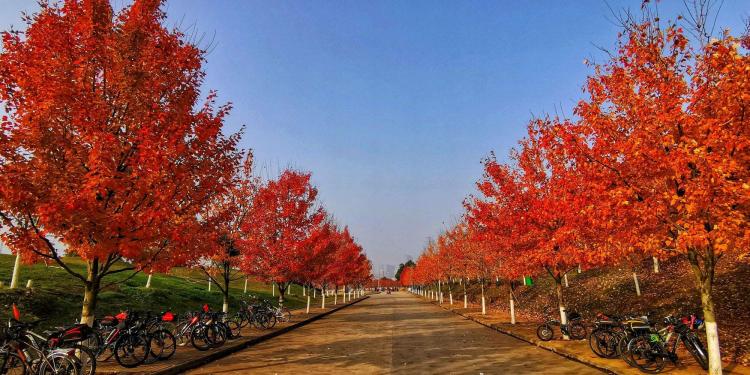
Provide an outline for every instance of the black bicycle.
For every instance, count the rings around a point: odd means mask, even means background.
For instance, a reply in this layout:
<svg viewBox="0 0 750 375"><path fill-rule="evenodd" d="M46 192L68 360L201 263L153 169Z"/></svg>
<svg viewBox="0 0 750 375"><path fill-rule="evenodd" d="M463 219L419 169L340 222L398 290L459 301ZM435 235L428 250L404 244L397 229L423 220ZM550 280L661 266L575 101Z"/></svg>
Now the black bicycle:
<svg viewBox="0 0 750 375"><path fill-rule="evenodd" d="M628 357L629 363L643 372L648 373L660 373L665 366L667 360L676 364L678 360L676 352L678 343L681 342L704 370L708 369L707 351L695 332L699 324L694 324L699 320L693 315L679 320L670 315L664 319L664 327L648 335L642 335L632 338L627 345L627 350L624 355Z"/></svg>
<svg viewBox="0 0 750 375"><path fill-rule="evenodd" d="M554 337L554 326L559 326L562 334L576 340L584 339L586 337L587 331L580 314L576 312L569 312L565 311L567 323L562 325L561 321L552 316L552 309L548 308L545 311L545 322L538 326L537 331L537 335L541 341L551 341Z"/></svg>

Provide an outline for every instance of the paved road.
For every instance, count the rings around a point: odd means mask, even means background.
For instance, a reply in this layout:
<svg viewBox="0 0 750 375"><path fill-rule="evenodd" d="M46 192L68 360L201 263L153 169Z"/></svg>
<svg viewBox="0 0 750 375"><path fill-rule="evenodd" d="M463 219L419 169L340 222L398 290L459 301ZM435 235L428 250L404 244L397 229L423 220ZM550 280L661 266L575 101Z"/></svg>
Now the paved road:
<svg viewBox="0 0 750 375"><path fill-rule="evenodd" d="M555 354L499 333L426 303L404 292L387 295L376 295L356 305L349 307L311 324L192 371L191 374L435 374L602 374L593 368L567 360Z"/></svg>

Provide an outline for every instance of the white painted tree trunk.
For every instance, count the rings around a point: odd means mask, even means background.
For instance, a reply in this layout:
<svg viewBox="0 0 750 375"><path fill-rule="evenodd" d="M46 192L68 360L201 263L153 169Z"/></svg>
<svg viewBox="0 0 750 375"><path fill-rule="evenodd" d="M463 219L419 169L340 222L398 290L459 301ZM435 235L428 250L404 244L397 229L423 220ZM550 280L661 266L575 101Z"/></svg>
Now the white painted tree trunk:
<svg viewBox="0 0 750 375"><path fill-rule="evenodd" d="M653 261L653 269L654 273L658 273L660 272L659 265L659 259L655 257L652 257Z"/></svg>
<svg viewBox="0 0 750 375"><path fill-rule="evenodd" d="M562 325L566 325L567 323L567 315L565 311L565 307L564 306L560 306L559 308L560 310L560 314L561 320L560 320ZM567 335L563 335L563 339L565 340L569 340L569 336Z"/></svg>
<svg viewBox="0 0 750 375"><path fill-rule="evenodd" d="M309 314L310 310L311 298L308 294L307 297L306 315L307 314Z"/></svg>
<svg viewBox="0 0 750 375"><path fill-rule="evenodd" d="M275 292L276 288L275 287L275 283L272 283L272 296L276 297L275 296Z"/></svg>
<svg viewBox="0 0 750 375"><path fill-rule="evenodd" d="M564 277L564 281L565 287L569 287L569 284L567 274L566 274L562 277Z"/></svg>
<svg viewBox="0 0 750 375"><path fill-rule="evenodd" d="M303 286L303 294L301 295L306 296L307 294L307 287L305 286Z"/></svg>
<svg viewBox="0 0 750 375"><path fill-rule="evenodd" d="M707 338L707 346L709 361L709 368L708 373L711 375L722 375L722 364L720 354L720 349L717 323L706 321L705 323L705 327Z"/></svg>
<svg viewBox="0 0 750 375"><path fill-rule="evenodd" d="M334 293L334 305L337 305L337 301L338 293L336 293L338 292Z"/></svg>
<svg viewBox="0 0 750 375"><path fill-rule="evenodd" d="M442 291L440 291L439 298L439 304L443 304L444 302L444 295Z"/></svg>
<svg viewBox="0 0 750 375"><path fill-rule="evenodd" d="M577 273L579 273L580 275L581 271L581 266L580 263L577 267Z"/></svg>
<svg viewBox="0 0 750 375"><path fill-rule="evenodd" d="M635 285L636 292L637 296L641 296L641 292L639 282L637 275L637 274L635 271L631 274L633 274L633 277Z"/></svg>
<svg viewBox="0 0 750 375"><path fill-rule="evenodd" d="M322 291L321 296L322 301L321 302L321 308L324 309L325 309L325 304L326 296L324 291Z"/></svg>
<svg viewBox="0 0 750 375"><path fill-rule="evenodd" d="M147 280L147 282L145 288L148 289L151 287L152 279L152 273L149 273Z"/></svg>
<svg viewBox="0 0 750 375"><path fill-rule="evenodd" d="M485 299L483 283L481 285L481 301L482 315L486 315L486 299Z"/></svg>
<svg viewBox="0 0 750 375"><path fill-rule="evenodd" d="M511 291L509 294L509 295L510 317L511 315L511 324L515 324L516 322L515 312L514 303L513 293Z"/></svg>
<svg viewBox="0 0 750 375"><path fill-rule="evenodd" d="M211 291L212 281L210 277L208 280L208 290L209 292Z"/></svg>
<svg viewBox="0 0 750 375"><path fill-rule="evenodd" d="M11 280L10 287L12 289L16 288L18 285L18 280L20 272L21 260L21 256L20 252L17 252L15 260L14 267Z"/></svg>
<svg viewBox="0 0 750 375"><path fill-rule="evenodd" d="M227 313L228 313L229 309L229 305L227 301L224 301L223 304L222 308L222 312Z"/></svg>
<svg viewBox="0 0 750 375"><path fill-rule="evenodd" d="M244 285L243 294L247 294L247 288L248 278L246 277L244 281Z"/></svg>
<svg viewBox="0 0 750 375"><path fill-rule="evenodd" d="M453 301L452 292L449 292L449 302L451 306L453 305Z"/></svg>
<svg viewBox="0 0 750 375"><path fill-rule="evenodd" d="M464 294L464 307L465 309L468 308L468 303L467 296L468 295Z"/></svg>
<svg viewBox="0 0 750 375"><path fill-rule="evenodd" d="M26 286L27 289L29 289L33 287L33 283L32 279L28 279Z"/></svg>

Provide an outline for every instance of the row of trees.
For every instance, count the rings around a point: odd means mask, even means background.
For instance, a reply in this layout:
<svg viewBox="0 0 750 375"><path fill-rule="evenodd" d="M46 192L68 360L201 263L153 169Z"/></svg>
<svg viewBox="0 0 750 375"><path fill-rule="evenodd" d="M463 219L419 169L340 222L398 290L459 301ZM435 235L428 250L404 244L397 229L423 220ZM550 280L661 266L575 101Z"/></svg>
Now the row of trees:
<svg viewBox="0 0 750 375"><path fill-rule="evenodd" d="M414 268L401 274L407 284L428 285L466 279L488 280L496 277L515 282L525 275L547 274L554 279L563 323L565 306L562 284L566 274L574 269L640 262L645 258L664 259L678 256L686 258L701 300L706 326L711 374L722 373L713 289L717 262L724 257L748 258L750 204L750 35L736 37L727 32L717 39L709 39L699 21L694 29L697 38L689 38L675 23L662 27L657 17L647 17L643 22L628 21L608 62L592 64L593 72L584 85L587 96L576 105L573 118L546 117L531 120L527 135L510 155L510 163L499 162L493 154L484 160L484 175L477 184L480 195L466 198L463 219L426 248Z"/></svg>
<svg viewBox="0 0 750 375"><path fill-rule="evenodd" d="M279 304L283 304L286 291L293 284L320 289L324 293L331 288L338 292L339 287L361 287L364 282L370 279L371 265L361 246L357 244L347 228L340 229L316 201L318 191L311 183L311 174L291 170L284 170L278 178L261 183L258 178L252 175L252 155L248 154L241 169L236 170L235 180L226 193L219 195L208 204L199 221L203 237L199 243L203 252L194 252L187 265L201 269L224 295L224 311L228 309L230 283L251 276L272 284L279 292Z"/></svg>
<svg viewBox="0 0 750 375"><path fill-rule="evenodd" d="M137 0L115 13L108 0L67 0L61 3L42 3L39 13L24 16L26 31L3 31L0 58L0 97L5 113L0 124L0 233L3 243L29 263L41 258L55 262L84 286L82 321L91 323L100 291L139 272L163 272L174 266L188 265L204 269L228 296L228 284L239 270L277 284L281 294L291 282L322 287L361 283L370 276L370 263L347 229L338 228L316 201L317 190L310 184L310 174L287 170L276 179L264 182L252 177L252 157L237 148L241 133L227 135L221 130L232 105L216 105L216 92L200 93L205 74L202 68L206 53L179 30L164 27L166 17L159 0ZM74 267L66 256L75 256L85 262L85 268Z"/></svg>

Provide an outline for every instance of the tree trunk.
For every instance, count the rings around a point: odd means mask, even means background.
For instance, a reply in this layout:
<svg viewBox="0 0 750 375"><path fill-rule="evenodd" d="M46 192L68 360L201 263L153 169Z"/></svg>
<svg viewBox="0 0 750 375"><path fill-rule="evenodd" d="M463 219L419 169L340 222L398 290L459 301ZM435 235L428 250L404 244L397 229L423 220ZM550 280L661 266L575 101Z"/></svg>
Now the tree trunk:
<svg viewBox="0 0 750 375"><path fill-rule="evenodd" d="M279 303L279 307L283 306L284 300L284 296L288 286L284 285L283 286L283 283L278 285L279 295L278 301Z"/></svg>
<svg viewBox="0 0 750 375"><path fill-rule="evenodd" d="M659 265L659 260L656 256L652 257L653 263L653 269L654 273L658 273L660 272Z"/></svg>
<svg viewBox="0 0 750 375"><path fill-rule="evenodd" d="M223 294L223 299L222 312L227 313L228 313L229 309L229 296L228 289L226 289Z"/></svg>
<svg viewBox="0 0 750 375"><path fill-rule="evenodd" d="M556 286L556 291L558 302L560 314L560 320L563 325L567 324L567 317L563 295L563 289L560 277L554 277ZM569 336L564 334L563 337L564 340L569 340Z"/></svg>
<svg viewBox="0 0 750 375"><path fill-rule="evenodd" d="M321 304L321 308L324 309L325 309L325 304L326 296L325 289L322 289L321 292L321 300L322 298Z"/></svg>
<svg viewBox="0 0 750 375"><path fill-rule="evenodd" d="M82 306L81 321L82 324L92 325L94 320L96 307L98 300L98 295L100 284L100 280L98 276L98 259L87 261L87 272L86 281L84 284L84 297Z"/></svg>
<svg viewBox="0 0 750 375"><path fill-rule="evenodd" d="M632 273L634 281L636 292L637 296L641 296L641 292L638 278L637 274L634 270Z"/></svg>
<svg viewBox="0 0 750 375"><path fill-rule="evenodd" d="M301 295L306 296L307 294L307 288L304 284L303 287L303 294Z"/></svg>
<svg viewBox="0 0 750 375"><path fill-rule="evenodd" d="M515 314L514 301L512 289L509 293L509 304L510 308L511 324L515 324L516 322Z"/></svg>
<svg viewBox="0 0 750 375"><path fill-rule="evenodd" d="M441 304L442 304L442 287L441 280L438 280L438 289L439 293L438 298L438 303Z"/></svg>
<svg viewBox="0 0 750 375"><path fill-rule="evenodd" d="M17 251L11 280L10 287L12 289L16 288L18 285L18 281L20 272L21 262L21 256L20 252Z"/></svg>
<svg viewBox="0 0 750 375"><path fill-rule="evenodd" d="M567 278L567 273L563 275L564 279L565 287L569 287L568 276Z"/></svg>
<svg viewBox="0 0 750 375"><path fill-rule="evenodd" d="M311 297L308 295L307 294L307 299L306 314L309 314L310 310Z"/></svg>
<svg viewBox="0 0 750 375"><path fill-rule="evenodd" d="M718 375L722 374L722 367L718 329L714 308L713 295L712 291L715 273L715 255L712 248L706 248L702 264L698 259L698 253L693 249L689 249L688 256L695 278L697 286L700 292L707 339L707 345L709 364L708 375Z"/></svg>
<svg viewBox="0 0 750 375"><path fill-rule="evenodd" d="M317 298L317 288L314 288L313 286L313 298Z"/></svg>
<svg viewBox="0 0 750 375"><path fill-rule="evenodd" d="M248 278L246 277L244 281L244 285L243 294L247 294L247 286Z"/></svg>
<svg viewBox="0 0 750 375"><path fill-rule="evenodd" d="M147 282L145 288L148 289L151 287L152 277L153 274L151 273L149 273L147 280Z"/></svg>
<svg viewBox="0 0 750 375"><path fill-rule="evenodd" d="M467 309L468 307L468 299L467 295L466 284L464 283L462 283L464 291L464 309Z"/></svg>
<svg viewBox="0 0 750 375"><path fill-rule="evenodd" d="M211 291L212 281L210 277L209 276L208 283L208 289L209 293Z"/></svg>
<svg viewBox="0 0 750 375"><path fill-rule="evenodd" d="M334 305L337 305L337 298L339 293L338 292L338 286L335 287L334 298Z"/></svg>
<svg viewBox="0 0 750 375"><path fill-rule="evenodd" d="M452 307L453 304L453 301L452 292L449 292L449 303Z"/></svg>
<svg viewBox="0 0 750 375"><path fill-rule="evenodd" d="M272 296L276 297L275 296L275 285L276 287L275 283L272 283Z"/></svg>
<svg viewBox="0 0 750 375"><path fill-rule="evenodd" d="M481 301L482 315L486 315L486 302L484 292L484 284L482 280L481 285Z"/></svg>

